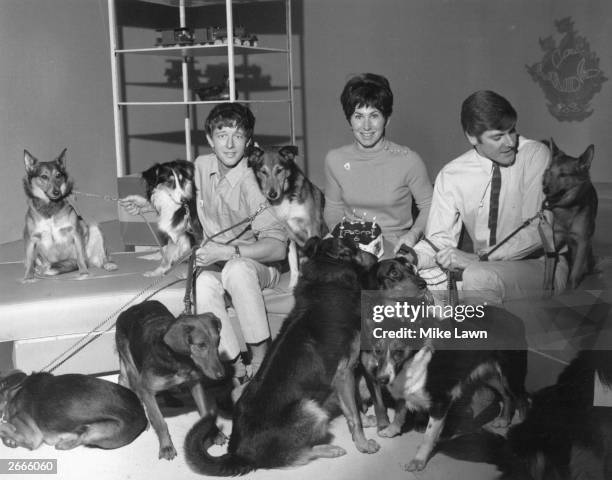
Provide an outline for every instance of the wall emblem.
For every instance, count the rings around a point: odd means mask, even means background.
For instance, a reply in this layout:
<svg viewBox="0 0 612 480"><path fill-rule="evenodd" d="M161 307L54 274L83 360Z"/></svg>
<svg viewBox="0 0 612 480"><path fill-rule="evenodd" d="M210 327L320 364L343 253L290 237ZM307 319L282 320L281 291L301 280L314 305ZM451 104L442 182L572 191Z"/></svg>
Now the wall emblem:
<svg viewBox="0 0 612 480"><path fill-rule="evenodd" d="M599 68L599 59L595 53L591 51L590 46L585 37L578 34L574 28L574 23L570 16L554 22L557 32L562 36L557 46L556 40L552 36L538 39L544 55L541 61L532 65L526 65L526 69L534 81L540 85L547 99L547 106L551 114L560 121L582 121L593 113L591 102L595 94L601 90L602 85L607 79Z"/></svg>

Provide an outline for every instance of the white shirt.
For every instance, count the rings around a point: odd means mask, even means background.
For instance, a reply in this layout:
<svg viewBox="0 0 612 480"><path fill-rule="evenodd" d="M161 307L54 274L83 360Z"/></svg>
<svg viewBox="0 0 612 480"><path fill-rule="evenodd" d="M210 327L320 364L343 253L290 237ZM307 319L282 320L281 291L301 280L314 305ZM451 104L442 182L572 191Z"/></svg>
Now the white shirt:
<svg viewBox="0 0 612 480"><path fill-rule="evenodd" d="M491 250L488 243L490 232L488 226L490 194L493 162L473 149L445 165L436 178L430 212L424 235L438 248L457 247L463 223L474 244L474 252ZM497 227L497 241L499 242L540 210L544 197L542 190L542 177L550 158L550 153L547 147L542 143L520 137L515 163L507 167L501 167L501 186ZM491 254L489 260L515 260L523 258L542 246L537 228L538 222L537 218ZM425 242L421 241L415 247L419 260L419 268L428 268L436 265L432 248Z"/></svg>

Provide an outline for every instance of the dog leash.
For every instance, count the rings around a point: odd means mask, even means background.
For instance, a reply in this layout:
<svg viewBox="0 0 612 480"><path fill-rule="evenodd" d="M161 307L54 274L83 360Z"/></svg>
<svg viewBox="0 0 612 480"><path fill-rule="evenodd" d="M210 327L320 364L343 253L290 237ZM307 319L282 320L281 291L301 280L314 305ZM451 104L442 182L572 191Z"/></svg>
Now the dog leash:
<svg viewBox="0 0 612 480"><path fill-rule="evenodd" d="M447 277L447 304L453 307L457 306L459 302L458 301L457 278L457 272L450 269L446 269ZM422 239L433 249L435 253L438 253L440 250L433 242L426 237Z"/></svg>
<svg viewBox="0 0 612 480"><path fill-rule="evenodd" d="M150 290L156 287L165 278L161 276L148 285L111 314L71 346L44 366L40 371L47 371L51 373L102 335L114 328L116 322L101 331L101 328L122 312L127 307ZM191 293L195 277L194 270L197 249L205 245L217 237L245 223L251 223L261 213L268 207L262 203L253 214L231 226L218 232L213 235L208 237L199 245L194 246L190 250L180 257L167 273L174 269L188 258L190 259L188 267L186 293L184 298L185 308L185 313L191 314L192 308L192 297ZM178 279L153 292L143 300L146 300L165 288L184 280ZM230 239L228 243L234 239Z"/></svg>
<svg viewBox="0 0 612 480"><path fill-rule="evenodd" d="M102 200L116 203L120 200L117 196L96 194L74 190L73 189L72 194L76 200L77 194L85 197L102 199ZM162 247L161 243L157 234L149 221L139 208L139 215L147 226L159 248L161 249ZM84 217L81 213L74 202L70 202L71 205L75 210L80 217Z"/></svg>
<svg viewBox="0 0 612 480"><path fill-rule="evenodd" d="M211 236L207 236L199 245L192 247L189 253L189 260L187 270L186 290L183 301L185 307L183 313L190 316L193 312L193 297L192 292L195 292L194 286L194 282L197 275L195 272L196 268L196 253L198 249L204 246L215 238L237 227L247 223L249 224L253 222L256 217L269 207L266 203L261 203L253 214L234 224L218 232ZM225 242L226 245L240 236L240 233L239 235Z"/></svg>

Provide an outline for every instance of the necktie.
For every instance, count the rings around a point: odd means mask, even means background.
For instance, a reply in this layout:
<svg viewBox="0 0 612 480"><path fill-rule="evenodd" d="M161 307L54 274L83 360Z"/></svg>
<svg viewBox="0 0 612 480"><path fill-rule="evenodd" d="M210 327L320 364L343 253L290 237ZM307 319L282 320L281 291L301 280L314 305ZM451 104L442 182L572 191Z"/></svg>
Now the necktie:
<svg viewBox="0 0 612 480"><path fill-rule="evenodd" d="M488 226L490 230L489 246L495 245L497 241L496 236L497 225L499 205L499 199L501 187L501 173L499 165L494 164L492 174L491 184L490 205Z"/></svg>

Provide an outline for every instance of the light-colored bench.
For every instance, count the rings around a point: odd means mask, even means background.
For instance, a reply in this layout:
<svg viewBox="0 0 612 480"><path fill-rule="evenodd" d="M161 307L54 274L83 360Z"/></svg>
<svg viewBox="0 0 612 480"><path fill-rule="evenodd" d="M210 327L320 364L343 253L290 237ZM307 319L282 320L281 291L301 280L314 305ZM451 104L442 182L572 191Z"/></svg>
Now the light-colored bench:
<svg viewBox="0 0 612 480"><path fill-rule="evenodd" d="M64 352L90 338L87 334L93 330L103 333L99 337L57 369L55 373L79 373L96 374L118 370L118 359L115 348L113 323L122 309L142 301L151 296L165 304L173 314L177 315L184 310L185 268L174 270L159 280L143 277L142 273L155 267L158 261L142 259L143 253L122 253L112 255L119 268L115 273L93 268L90 278L79 280L76 274L66 274L53 279L40 280L32 284L22 284L23 262L0 263L0 346L6 352L10 349L10 365L0 365L0 371L9 368L19 368L27 373L43 369ZM284 318L293 306L293 296L287 289L288 275L284 274L278 288L264 290L264 298L273 335L277 332Z"/></svg>

